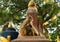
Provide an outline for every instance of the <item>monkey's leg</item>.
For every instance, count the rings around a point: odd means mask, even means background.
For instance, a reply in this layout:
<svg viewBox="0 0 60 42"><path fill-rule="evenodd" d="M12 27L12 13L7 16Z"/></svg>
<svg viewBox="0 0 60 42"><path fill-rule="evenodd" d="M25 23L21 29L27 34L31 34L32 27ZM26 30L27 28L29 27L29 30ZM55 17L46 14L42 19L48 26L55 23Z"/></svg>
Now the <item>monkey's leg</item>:
<svg viewBox="0 0 60 42"><path fill-rule="evenodd" d="M25 28L21 28L21 32L20 32L22 36L26 36L26 29Z"/></svg>

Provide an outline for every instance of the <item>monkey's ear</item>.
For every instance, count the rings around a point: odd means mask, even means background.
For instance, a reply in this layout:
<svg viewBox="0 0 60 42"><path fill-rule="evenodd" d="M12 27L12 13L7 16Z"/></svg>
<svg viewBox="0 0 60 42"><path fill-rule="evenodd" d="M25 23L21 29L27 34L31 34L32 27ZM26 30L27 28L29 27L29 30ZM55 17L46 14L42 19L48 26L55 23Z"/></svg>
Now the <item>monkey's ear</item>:
<svg viewBox="0 0 60 42"><path fill-rule="evenodd" d="M30 1L28 5L28 7L36 7L36 5L34 1Z"/></svg>

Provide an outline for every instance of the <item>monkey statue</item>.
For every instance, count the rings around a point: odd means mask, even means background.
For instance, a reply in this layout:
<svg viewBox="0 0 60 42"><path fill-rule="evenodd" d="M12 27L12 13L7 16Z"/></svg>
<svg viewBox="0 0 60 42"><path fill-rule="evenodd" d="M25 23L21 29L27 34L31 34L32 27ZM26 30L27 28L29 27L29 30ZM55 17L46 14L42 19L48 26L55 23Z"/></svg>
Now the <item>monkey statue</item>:
<svg viewBox="0 0 60 42"><path fill-rule="evenodd" d="M41 28L42 25L39 23L39 21L38 21L37 13L38 13L38 11L36 5L34 1L30 1L28 5L28 9L26 13L27 14L26 19L23 21L23 23L20 25L21 31L20 31L21 36L40 36L41 33L40 33L40 29L43 29ZM29 34L26 32L29 31ZM30 31L29 31L30 28ZM27 25L27 24L29 24ZM29 35L29 34L31 34ZM26 26L26 27L25 26ZM28 35L27 34L28 34Z"/></svg>

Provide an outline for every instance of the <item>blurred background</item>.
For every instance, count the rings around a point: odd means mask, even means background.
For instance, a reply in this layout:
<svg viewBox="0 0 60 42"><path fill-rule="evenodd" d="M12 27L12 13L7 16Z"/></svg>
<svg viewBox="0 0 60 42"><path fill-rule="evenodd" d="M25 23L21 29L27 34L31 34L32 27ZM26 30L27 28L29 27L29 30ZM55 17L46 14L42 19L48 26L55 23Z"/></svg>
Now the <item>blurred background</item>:
<svg viewBox="0 0 60 42"><path fill-rule="evenodd" d="M60 0L34 0L37 6L38 10L38 15L37 13L39 21L44 25L44 32L47 38L50 34L52 40L55 41L58 35L60 39ZM7 22L11 22L14 28L19 32L20 30L20 24L22 23L26 16L26 12L28 8L28 4L30 0L0 0L0 34L2 31L3 25Z"/></svg>

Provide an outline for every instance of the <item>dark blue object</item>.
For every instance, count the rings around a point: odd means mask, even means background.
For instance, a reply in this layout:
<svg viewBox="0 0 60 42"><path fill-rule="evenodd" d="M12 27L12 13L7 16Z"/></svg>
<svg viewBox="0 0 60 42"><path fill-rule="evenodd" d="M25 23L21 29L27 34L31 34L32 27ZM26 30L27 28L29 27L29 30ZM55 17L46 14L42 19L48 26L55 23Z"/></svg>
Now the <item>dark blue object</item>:
<svg viewBox="0 0 60 42"><path fill-rule="evenodd" d="M17 31L13 28L10 28L6 29L6 31L1 33L1 36L5 37L6 39L9 34L11 36L11 40L16 39L18 36L18 32L15 32Z"/></svg>

